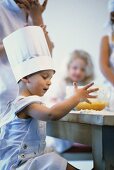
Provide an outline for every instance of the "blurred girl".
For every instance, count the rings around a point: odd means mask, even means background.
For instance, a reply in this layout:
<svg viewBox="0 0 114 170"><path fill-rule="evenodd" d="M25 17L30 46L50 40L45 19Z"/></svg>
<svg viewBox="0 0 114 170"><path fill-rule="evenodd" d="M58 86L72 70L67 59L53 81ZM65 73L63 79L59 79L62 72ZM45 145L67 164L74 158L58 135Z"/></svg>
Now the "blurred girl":
<svg viewBox="0 0 114 170"><path fill-rule="evenodd" d="M94 71L92 62L90 54L83 50L74 50L71 55L67 65L67 70L65 74L64 78L55 83L54 82L53 88L54 90L52 94L51 92L51 100L55 101L56 102L65 98L66 94L66 87L74 84L73 83L73 82L77 82L79 86L84 85L90 82L94 79Z"/></svg>

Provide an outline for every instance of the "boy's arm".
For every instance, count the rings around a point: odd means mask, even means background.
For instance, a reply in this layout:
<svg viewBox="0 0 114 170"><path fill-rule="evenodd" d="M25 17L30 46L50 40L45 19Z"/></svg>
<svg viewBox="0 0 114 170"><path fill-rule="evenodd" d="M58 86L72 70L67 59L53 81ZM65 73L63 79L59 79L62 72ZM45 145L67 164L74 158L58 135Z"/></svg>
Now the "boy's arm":
<svg viewBox="0 0 114 170"><path fill-rule="evenodd" d="M76 91L74 95L68 99L64 100L64 101L59 103L55 105L50 108L47 107L43 105L39 104L35 103L37 104L32 104L27 107L26 108L25 113L29 114L28 115L28 116L38 119L46 121L49 120L57 120L63 117L71 111L80 101L80 100L84 99L84 100L88 98L96 98L96 96L93 96L89 94L98 90L98 88L95 88L90 90L87 89L93 85L94 84L90 84L86 86L81 89L77 89L77 88L76 86Z"/></svg>
<svg viewBox="0 0 114 170"><path fill-rule="evenodd" d="M72 96L72 97L66 100L55 105L50 108L49 108L42 104L37 104L37 103L29 105L26 109L25 111L28 115L28 116L41 120L45 121L52 120L56 120L60 119L70 112L70 110L72 110L79 102L78 96Z"/></svg>

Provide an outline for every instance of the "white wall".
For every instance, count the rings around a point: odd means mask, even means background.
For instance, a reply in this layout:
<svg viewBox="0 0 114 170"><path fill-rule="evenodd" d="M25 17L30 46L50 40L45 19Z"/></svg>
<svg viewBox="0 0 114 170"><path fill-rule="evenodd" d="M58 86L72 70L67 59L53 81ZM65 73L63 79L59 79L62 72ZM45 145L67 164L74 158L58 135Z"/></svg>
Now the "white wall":
<svg viewBox="0 0 114 170"><path fill-rule="evenodd" d="M92 55L92 59L95 66L95 72L97 76L97 78L102 78L101 74L99 75L100 72L99 67L98 61L99 57L99 52L100 42L101 36L103 32L103 27L108 18L107 4L108 0L49 0L46 12L44 14L44 18L45 22L47 25L47 29L55 45L55 47L53 55L55 65L58 71L59 68L60 70L60 65L61 61L65 62L68 58L70 53L76 48L83 49L87 51Z"/></svg>

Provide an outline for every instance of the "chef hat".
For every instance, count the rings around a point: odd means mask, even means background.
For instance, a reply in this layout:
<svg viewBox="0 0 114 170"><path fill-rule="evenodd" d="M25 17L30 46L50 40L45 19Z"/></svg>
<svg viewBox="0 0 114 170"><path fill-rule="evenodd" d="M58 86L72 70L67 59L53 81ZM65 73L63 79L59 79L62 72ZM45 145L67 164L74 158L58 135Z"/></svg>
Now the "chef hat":
<svg viewBox="0 0 114 170"><path fill-rule="evenodd" d="M109 13L114 12L114 0L109 0L108 3L108 9Z"/></svg>
<svg viewBox="0 0 114 170"><path fill-rule="evenodd" d="M46 70L50 70L48 69L54 70L52 62L52 60L48 47L45 37L45 36L41 27L35 26L29 26L20 29L14 32L8 36L3 40L3 42L7 55L9 61L15 77L17 82L26 76L34 73L39 71Z"/></svg>

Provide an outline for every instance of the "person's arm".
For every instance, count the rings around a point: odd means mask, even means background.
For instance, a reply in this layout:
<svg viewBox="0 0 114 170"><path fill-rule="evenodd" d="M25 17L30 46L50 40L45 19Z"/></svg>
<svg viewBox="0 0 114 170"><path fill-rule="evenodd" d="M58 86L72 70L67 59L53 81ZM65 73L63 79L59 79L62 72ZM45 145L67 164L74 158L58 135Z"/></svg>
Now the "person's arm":
<svg viewBox="0 0 114 170"><path fill-rule="evenodd" d="M3 44L4 43L0 43L0 57L5 51L4 47Z"/></svg>
<svg viewBox="0 0 114 170"><path fill-rule="evenodd" d="M53 42L50 39L48 33L46 30L46 27L43 21L42 14L45 10L47 5L48 0L44 0L43 4L41 5L39 1L40 0L28 0L24 1L20 0L15 0L15 1L19 7L25 11L26 15L26 19L28 20L28 16L30 15L32 19L33 25L39 26L42 27L42 28L44 32L47 43L51 54L52 54L52 49L53 51L54 46Z"/></svg>
<svg viewBox="0 0 114 170"><path fill-rule="evenodd" d="M54 49L54 44L51 40L46 29L46 25L44 25L43 21L42 16L38 16L37 21L38 22L34 21L33 20L33 25L35 25L39 26L43 29L45 36L48 46L49 50L52 56L53 47ZM40 22L39 23L39 21L40 21ZM41 23L43 24L40 24Z"/></svg>
<svg viewBox="0 0 114 170"><path fill-rule="evenodd" d="M57 120L63 117L71 111L69 110L72 110L80 101L80 100L84 99L82 100L89 98L96 98L96 96L93 96L89 94L98 90L98 88L90 89L92 90L88 89L88 88L92 86L94 84L92 83L88 85L87 85L84 87L80 89L79 90L75 84L75 91L73 96L68 99L64 100L64 101L57 104L56 104L50 108L47 107L41 104L39 104L35 103L30 105L25 108L26 109L22 111L26 113L27 113L28 116L41 120L45 121L52 120Z"/></svg>
<svg viewBox="0 0 114 170"><path fill-rule="evenodd" d="M52 41L51 41L47 31L46 28L46 27L43 20L42 15L42 14L46 8L48 0L44 0L43 4L42 5L38 2L40 1L38 0L34 2L31 7L30 11L30 15L32 19L33 23L33 25L40 26L41 26L44 32L47 43L51 54L52 54L52 49L53 51L54 45Z"/></svg>
<svg viewBox="0 0 114 170"><path fill-rule="evenodd" d="M113 86L114 84L114 74L110 66L109 59L110 55L110 51L109 44L108 36L104 36L102 39L101 43L100 52L100 67L103 74L106 78L108 80L112 83Z"/></svg>
<svg viewBox="0 0 114 170"><path fill-rule="evenodd" d="M32 19L33 25L39 26L42 27L42 28L44 32L47 43L51 54L52 54L52 51L54 47L54 43L51 41L47 31L46 32L46 27L43 21L42 14L46 8L48 0L44 0L43 4L41 5L39 1L40 0L25 0L27 1L21 0L15 0L15 1L20 8L24 10L27 16L26 16L28 20L28 16L30 15Z"/></svg>

